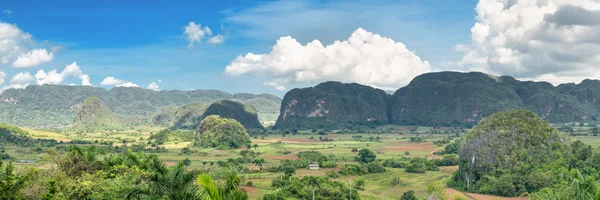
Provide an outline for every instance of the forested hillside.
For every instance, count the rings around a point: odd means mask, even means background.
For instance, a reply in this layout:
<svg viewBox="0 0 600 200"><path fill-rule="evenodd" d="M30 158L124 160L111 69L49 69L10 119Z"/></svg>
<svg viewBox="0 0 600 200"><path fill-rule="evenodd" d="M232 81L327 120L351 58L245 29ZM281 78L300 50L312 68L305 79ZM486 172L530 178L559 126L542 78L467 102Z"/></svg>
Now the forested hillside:
<svg viewBox="0 0 600 200"><path fill-rule="evenodd" d="M393 124L404 125L457 126L472 126L483 118L495 113L515 109L525 109L533 111L544 119L554 123L588 120L596 120L596 116L600 113L600 80L585 80L579 84L563 84L556 87L546 82L520 81L508 76L497 77L479 72L462 73L458 72L439 72L420 75L414 79L405 87L398 89L391 97L381 90L356 84L345 84L334 82L326 82L310 88L294 89L286 94L281 105L280 114L276 127L281 128L334 128L361 125Z"/></svg>
<svg viewBox="0 0 600 200"><path fill-rule="evenodd" d="M281 98L268 94L231 94L217 90L194 90L190 91L170 90L156 91L142 88L122 87L117 87L107 90L103 88L86 86L31 85L24 89L7 89L0 94L0 122L3 122L26 126L66 126L72 123L77 110L82 104L83 100L89 97L98 97L105 106L116 113L127 116L136 116L151 117L160 111L161 107L170 106L179 106L195 102L207 104L220 99L240 100L256 107L259 114L277 114Z"/></svg>
<svg viewBox="0 0 600 200"><path fill-rule="evenodd" d="M346 84L331 81L322 83L314 87L297 89L293 89L285 95L277 122L275 127L282 128L290 127L299 128L336 128L354 124L359 125L363 125L372 124L379 125L388 123L387 106L390 96L382 90L354 83L350 84Z"/></svg>

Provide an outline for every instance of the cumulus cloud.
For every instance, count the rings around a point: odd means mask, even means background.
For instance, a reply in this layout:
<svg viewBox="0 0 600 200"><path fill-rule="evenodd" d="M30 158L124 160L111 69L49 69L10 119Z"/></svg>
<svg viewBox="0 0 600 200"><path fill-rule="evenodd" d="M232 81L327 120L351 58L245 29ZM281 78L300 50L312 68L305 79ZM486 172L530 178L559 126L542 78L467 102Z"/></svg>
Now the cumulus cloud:
<svg viewBox="0 0 600 200"><path fill-rule="evenodd" d="M105 77L105 78L100 84L102 85L120 87L139 87L138 85L131 82L129 82L115 78L116 77Z"/></svg>
<svg viewBox="0 0 600 200"><path fill-rule="evenodd" d="M0 71L0 84L1 84L5 81L6 75L6 73L2 71Z"/></svg>
<svg viewBox="0 0 600 200"><path fill-rule="evenodd" d="M39 70L35 75L37 85L50 84L59 84L68 78L77 78L81 80L81 85L87 86L91 86L90 79L88 75L83 73L75 61L71 64L66 66L60 74L56 69L46 72L43 70Z"/></svg>
<svg viewBox="0 0 600 200"><path fill-rule="evenodd" d="M480 0L476 7L476 22L471 29L472 35L472 44L457 46L457 50L465 52L464 58L456 62L446 63L448 67L458 67L463 70L476 70L505 75L511 75L519 78L550 81L554 83L567 82L578 82L585 78L600 78L596 72L600 69L600 25L600 2L593 0L568 1L560 0Z"/></svg>
<svg viewBox="0 0 600 200"><path fill-rule="evenodd" d="M13 88L21 89L26 87L31 84L36 84L40 85L47 84L60 84L68 80L72 80L73 78L81 80L81 85L87 86L91 86L90 79L88 75L83 73L75 61L72 64L68 65L60 72L56 69L48 71L40 70L33 75L29 72L21 72L14 75L9 82L9 84L0 88L2 90Z"/></svg>
<svg viewBox="0 0 600 200"><path fill-rule="evenodd" d="M149 89L153 90L158 91L159 87L159 85L155 82L151 82L147 87L147 89ZM160 80L159 81L160 83Z"/></svg>
<svg viewBox="0 0 600 200"><path fill-rule="evenodd" d="M2 22L0 22L0 63L5 64L9 63L12 60L25 51L27 45L31 45L33 43L31 34L25 32L18 28L15 24L11 24Z"/></svg>
<svg viewBox="0 0 600 200"><path fill-rule="evenodd" d="M13 77L10 81L10 84L28 84L36 80L36 78L29 73L31 72L20 72L22 73L18 73L15 75Z"/></svg>
<svg viewBox="0 0 600 200"><path fill-rule="evenodd" d="M221 44L225 41L225 37L223 35L219 34L215 36L210 38L207 42L207 43L214 44Z"/></svg>
<svg viewBox="0 0 600 200"><path fill-rule="evenodd" d="M405 85L414 77L423 73L433 71L428 61L421 60L416 54L408 49L404 44L368 31L358 27L346 41L336 41L332 44L325 46L318 40L302 45L290 36L280 38L272 48L271 52L264 54L249 53L244 56L237 56L225 69L225 73L232 76L237 76L249 74L258 74L267 75L273 78L264 84L279 89L285 89L285 83L305 83L329 80L336 80L346 82L353 82L380 87L397 87Z"/></svg>
<svg viewBox="0 0 600 200"><path fill-rule="evenodd" d="M188 25L184 27L184 31L183 32L187 37L188 42L189 42L188 46L189 48L193 48L195 44L199 44L202 43L203 38L204 38L213 34L212 30L207 26L203 27L202 26L201 24L197 24L193 21L188 23ZM221 44L224 42L225 38L223 35L219 34L215 35L217 36L212 37L207 40L207 43L214 44Z"/></svg>
<svg viewBox="0 0 600 200"><path fill-rule="evenodd" d="M184 33L187 37L187 39L189 43L188 47L193 47L195 43L196 44L200 44L205 35L209 35L213 33L212 32L208 26L205 26L203 29L201 24L197 24L194 22L189 22L189 24L188 25L184 27Z"/></svg>
<svg viewBox="0 0 600 200"><path fill-rule="evenodd" d="M54 58L54 54L52 53L48 53L46 49L35 49L26 53L19 55L17 59L12 63L13 67L20 68L31 67L36 66L44 62L48 62L52 60Z"/></svg>

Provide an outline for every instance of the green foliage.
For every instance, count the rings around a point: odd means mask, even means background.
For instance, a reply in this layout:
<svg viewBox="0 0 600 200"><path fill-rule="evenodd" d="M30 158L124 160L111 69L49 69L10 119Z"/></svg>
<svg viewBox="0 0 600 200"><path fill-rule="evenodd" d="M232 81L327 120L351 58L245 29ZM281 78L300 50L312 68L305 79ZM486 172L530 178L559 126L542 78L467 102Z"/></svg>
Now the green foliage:
<svg viewBox="0 0 600 200"><path fill-rule="evenodd" d="M314 190L314 199L323 200L327 199L336 200L357 199L361 199L358 191L351 189L341 182L335 181L331 181L326 177L305 176L301 178L294 177L281 179L279 177L272 179L272 187L277 188L276 192L265 196L263 199L287 199L291 198L300 199L313 199L313 188Z"/></svg>
<svg viewBox="0 0 600 200"><path fill-rule="evenodd" d="M428 160L426 158L422 158L416 157L417 158L412 158L408 164L406 164L405 170L406 172L415 173L424 173L427 171L439 171L439 168L435 165L434 161Z"/></svg>
<svg viewBox="0 0 600 200"><path fill-rule="evenodd" d="M358 153L358 157L357 157L359 162L362 163L368 163L373 162L376 158L376 157L375 153L368 149L361 149Z"/></svg>
<svg viewBox="0 0 600 200"><path fill-rule="evenodd" d="M300 151L297 155L299 159L305 159L309 161L314 162L327 161L328 159L328 157L324 155L320 152L316 151L302 151L301 153Z"/></svg>
<svg viewBox="0 0 600 200"><path fill-rule="evenodd" d="M21 199L25 199L24 195L20 192L25 186L27 181L30 177L29 175L19 176L14 174L14 167L11 162L7 165L4 165L0 159L0 199L5 200Z"/></svg>
<svg viewBox="0 0 600 200"><path fill-rule="evenodd" d="M211 177L207 174L202 174L198 177L197 182L198 184L203 190L200 195L200 199L209 200L248 200L248 195L242 190L239 187L241 183L241 177L238 176L237 172L230 170L228 170L225 175L224 179L224 183L220 184L214 182Z"/></svg>
<svg viewBox="0 0 600 200"><path fill-rule="evenodd" d="M370 162L372 163L358 165L352 164L345 164L339 172L340 174L348 176L349 175L363 175L371 173L381 173L386 171L384 166L379 162Z"/></svg>
<svg viewBox="0 0 600 200"><path fill-rule="evenodd" d="M561 134L542 119L538 117L531 111L516 110L495 114L483 120L466 136L464 144L460 150L460 169L449 182L450 186L466 191L507 196L516 196L525 193L531 193L546 187L551 187L563 181L568 175L569 170L578 168L590 175L597 176L599 162L595 158L599 152L593 152L590 146L577 141L571 143Z"/></svg>
<svg viewBox="0 0 600 200"><path fill-rule="evenodd" d="M207 117L201 122L196 131L196 137L194 145L198 146L207 147L214 147L222 149L237 148L247 145L251 143L250 138L244 127L240 123L233 119L222 118L216 115L212 115Z"/></svg>
<svg viewBox="0 0 600 200"><path fill-rule="evenodd" d="M409 191L403 193L400 199L401 200L416 200L418 199L415 195L413 190L409 190Z"/></svg>
<svg viewBox="0 0 600 200"><path fill-rule="evenodd" d="M552 187L545 188L531 195L529 199L536 200L564 200L568 199L589 200L600 200L600 188L594 176L587 176L583 174L578 170L574 169L575 170L571 170L569 178L565 181Z"/></svg>
<svg viewBox="0 0 600 200"><path fill-rule="evenodd" d="M459 165L459 155L455 154L447 154L442 156L444 157L441 159L432 159L436 166L452 166Z"/></svg>
<svg viewBox="0 0 600 200"><path fill-rule="evenodd" d="M148 144L152 146L153 147L157 147L165 144L172 143L177 143L187 141L193 141L195 136L195 133L191 131L187 130L180 130L164 129L156 133L151 135L147 140L148 140Z"/></svg>

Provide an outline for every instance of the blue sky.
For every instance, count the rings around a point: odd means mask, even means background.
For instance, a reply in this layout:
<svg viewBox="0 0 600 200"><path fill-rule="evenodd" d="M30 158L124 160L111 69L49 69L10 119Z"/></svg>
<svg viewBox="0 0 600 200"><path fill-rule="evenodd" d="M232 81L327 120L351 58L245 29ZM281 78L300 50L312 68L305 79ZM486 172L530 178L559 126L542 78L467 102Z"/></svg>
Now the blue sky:
<svg viewBox="0 0 600 200"><path fill-rule="evenodd" d="M280 37L290 36L303 45L316 39L326 46L337 40L347 40L353 32L359 28L403 44L412 52L425 63L427 71L452 70L452 66L443 63L461 60L465 53L456 51L456 45L471 43L472 37L471 28L476 21L475 7L479 1L467 0L380 1L216 1L208 3L204 1L148 1L142 4L137 1L104 1L100 2L80 1L27 1L5 0L0 5L0 22L15 25L21 30L30 34L33 42L22 46L32 49L42 48L54 54L52 59L34 66L17 68L9 62L1 65L6 77L3 85L10 85L9 80L18 73L27 72L33 75L39 70L49 71L55 69L59 72L75 61L83 74L89 75L91 85L109 88L114 86L99 84L108 76L145 87L155 81L160 90L177 89L218 89L230 92L274 93L282 96L289 88L310 86L327 79L335 80L337 75L300 80L297 73L291 81L286 74L277 74L277 70L257 70L235 75L225 73L225 69L238 56L269 53ZM204 37L190 48L184 28L191 22L209 27L213 33ZM396 88L406 84L406 80L392 80L387 82L367 81L363 83L384 88ZM208 44L208 39L220 34L226 39L220 44ZM76 76L63 80L60 84L80 83ZM363 79L340 79L346 82L359 81Z"/></svg>

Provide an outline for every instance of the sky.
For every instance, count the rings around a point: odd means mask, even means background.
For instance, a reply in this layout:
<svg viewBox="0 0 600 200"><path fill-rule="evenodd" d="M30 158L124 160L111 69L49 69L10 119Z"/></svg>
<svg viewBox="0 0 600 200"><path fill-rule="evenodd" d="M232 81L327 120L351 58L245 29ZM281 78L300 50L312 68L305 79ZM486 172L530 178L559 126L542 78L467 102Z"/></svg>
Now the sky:
<svg viewBox="0 0 600 200"><path fill-rule="evenodd" d="M479 71L495 75L509 75L524 80L548 81L554 85L571 82L578 83L587 78L600 80L600 2L593 0L486 0L304 1L264 1L230 0L209 2L197 1L146 1L142 4L137 1L37 1L5 0L0 3L0 90L38 84L87 85L107 88L118 87L139 87L157 90L217 89L229 92L270 93L281 96L292 88L312 86L324 81L354 82L392 91L408 84L414 77L424 73L443 71Z"/></svg>

